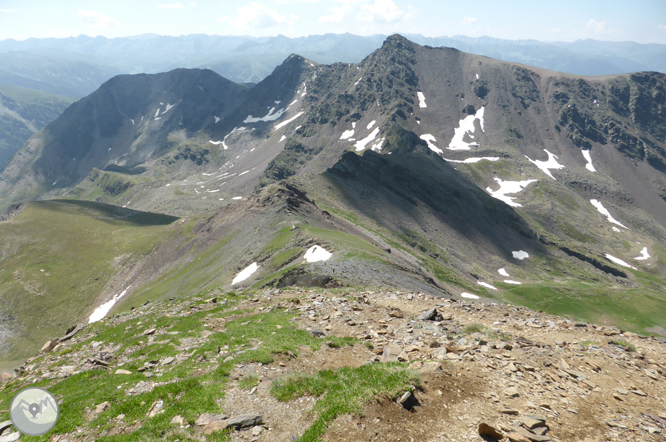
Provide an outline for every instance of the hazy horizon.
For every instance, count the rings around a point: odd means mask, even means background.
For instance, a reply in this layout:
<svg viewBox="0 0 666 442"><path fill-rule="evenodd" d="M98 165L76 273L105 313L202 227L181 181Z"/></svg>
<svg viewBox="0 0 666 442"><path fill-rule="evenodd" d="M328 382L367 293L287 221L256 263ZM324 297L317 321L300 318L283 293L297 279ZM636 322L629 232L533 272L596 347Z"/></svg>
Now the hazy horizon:
<svg viewBox="0 0 666 442"><path fill-rule="evenodd" d="M471 9L469 4L446 1L416 0L266 0L247 2L235 0L225 2L152 0L138 3L121 0L111 4L102 0L83 1L75 0L54 3L38 0L27 3L16 0L0 0L0 40L25 40L31 38L64 38L83 35L113 38L153 34L165 36L206 35L262 37L282 35L293 38L315 35L352 33L361 36L400 34L433 37L453 36L488 37L509 40L535 40L547 42L569 42L584 39L666 44L666 2L658 0L641 0L633 2L593 0L585 2L567 0L536 6L530 1L495 2L491 0L478 0Z"/></svg>

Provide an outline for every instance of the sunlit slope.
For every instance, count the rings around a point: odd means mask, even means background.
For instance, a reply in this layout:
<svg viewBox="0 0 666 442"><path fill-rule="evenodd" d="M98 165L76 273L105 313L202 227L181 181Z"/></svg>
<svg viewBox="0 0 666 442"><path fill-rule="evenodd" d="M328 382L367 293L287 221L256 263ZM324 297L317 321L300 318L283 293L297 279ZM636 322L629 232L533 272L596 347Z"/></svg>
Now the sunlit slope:
<svg viewBox="0 0 666 442"><path fill-rule="evenodd" d="M63 335L65 331L95 309L99 294L120 292L119 283L126 279L133 269L160 241L174 217L133 211L91 202L47 201L29 203L25 209L15 217L0 223L0 357L6 360L32 354L49 338Z"/></svg>

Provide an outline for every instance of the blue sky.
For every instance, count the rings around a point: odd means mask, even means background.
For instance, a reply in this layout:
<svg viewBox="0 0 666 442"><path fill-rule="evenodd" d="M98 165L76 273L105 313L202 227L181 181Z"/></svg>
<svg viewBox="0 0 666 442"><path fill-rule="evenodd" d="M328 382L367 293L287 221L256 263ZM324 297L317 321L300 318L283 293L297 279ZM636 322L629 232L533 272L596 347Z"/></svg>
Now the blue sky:
<svg viewBox="0 0 666 442"><path fill-rule="evenodd" d="M163 0L58 0L0 0L0 40L86 35L116 37L152 33L166 35L204 34L270 36L281 34L294 37L316 34L349 32L360 35L401 33L431 36L488 36L507 39L535 39L545 41L571 41L588 38L600 40L629 41L666 44L666 0L561 0L557 1L527 0L504 1L496 0L455 1L445 0L259 0L255 1Z"/></svg>

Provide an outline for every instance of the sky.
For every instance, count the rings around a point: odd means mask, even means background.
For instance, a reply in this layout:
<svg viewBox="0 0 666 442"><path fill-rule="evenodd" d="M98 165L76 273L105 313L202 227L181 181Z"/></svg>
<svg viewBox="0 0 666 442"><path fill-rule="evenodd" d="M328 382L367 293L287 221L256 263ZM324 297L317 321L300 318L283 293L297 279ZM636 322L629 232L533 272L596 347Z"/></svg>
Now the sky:
<svg viewBox="0 0 666 442"><path fill-rule="evenodd" d="M480 0L468 1L454 0L244 0L209 1L133 0L0 0L0 40L55 37L62 38L81 35L113 37L131 36L149 33L178 36L190 34L272 36L280 34L293 37L330 33L351 33L359 35L388 34L421 34L428 37L462 35L474 37L487 36L505 39L532 39L544 41L570 41L588 39L666 44L666 0Z"/></svg>

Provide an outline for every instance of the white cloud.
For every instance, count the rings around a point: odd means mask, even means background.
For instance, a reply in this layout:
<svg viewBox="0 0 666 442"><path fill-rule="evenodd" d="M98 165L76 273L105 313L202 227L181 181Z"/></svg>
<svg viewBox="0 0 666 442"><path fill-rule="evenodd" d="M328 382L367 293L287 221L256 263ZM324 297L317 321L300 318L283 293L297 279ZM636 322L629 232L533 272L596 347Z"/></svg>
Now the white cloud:
<svg viewBox="0 0 666 442"><path fill-rule="evenodd" d="M158 6L159 8L168 9L181 9L182 7L182 5L180 3L176 2L172 4L163 4Z"/></svg>
<svg viewBox="0 0 666 442"><path fill-rule="evenodd" d="M256 2L251 2L250 4L238 7L237 10L238 15L235 18L225 17L218 19L219 22L229 22L238 29L267 28L280 24L284 24L293 25L299 17L291 13L287 19L287 16Z"/></svg>
<svg viewBox="0 0 666 442"><path fill-rule="evenodd" d="M666 25L659 25L658 28L662 30L666 30Z"/></svg>
<svg viewBox="0 0 666 442"><path fill-rule="evenodd" d="M464 17L462 21L461 20L461 25L468 25L473 24L477 22L477 18L473 17Z"/></svg>
<svg viewBox="0 0 666 442"><path fill-rule="evenodd" d="M375 0L374 4L365 4L361 6L361 11L358 15L358 20L380 23L395 23L404 18L404 14L396 4L391 0Z"/></svg>
<svg viewBox="0 0 666 442"><path fill-rule="evenodd" d="M615 33L620 31L618 30L612 29L608 26L608 22L605 21L599 22L593 19L590 19L585 28L585 31L590 32L594 34L601 35Z"/></svg>
<svg viewBox="0 0 666 442"><path fill-rule="evenodd" d="M107 29L112 25L118 27L122 27L121 23L117 20L109 16L103 15L93 10L89 11L79 10L78 15L84 23L88 24L92 29Z"/></svg>
<svg viewBox="0 0 666 442"><path fill-rule="evenodd" d="M319 20L319 22L326 23L340 23L349 12L351 10L351 6L349 4L345 4L339 8L334 8L330 9L331 14L326 16L322 16Z"/></svg>

